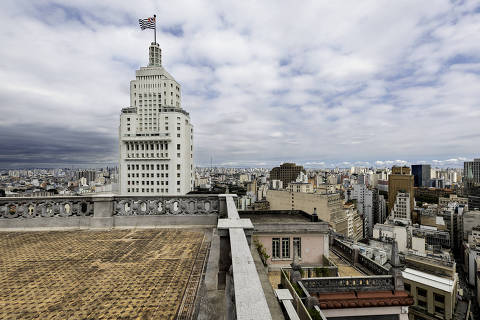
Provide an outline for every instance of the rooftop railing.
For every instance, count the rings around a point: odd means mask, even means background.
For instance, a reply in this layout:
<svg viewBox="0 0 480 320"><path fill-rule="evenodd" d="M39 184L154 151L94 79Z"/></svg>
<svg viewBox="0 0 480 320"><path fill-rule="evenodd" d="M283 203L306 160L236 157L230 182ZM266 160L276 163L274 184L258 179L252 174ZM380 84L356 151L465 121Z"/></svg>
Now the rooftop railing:
<svg viewBox="0 0 480 320"><path fill-rule="evenodd" d="M225 201L216 195L157 196L127 196L105 195L91 195L87 196L74 196L28 197L0 198L0 229L19 228L90 228L133 227L152 227L176 224L205 225L216 225L217 219L219 215L220 201Z"/></svg>
<svg viewBox="0 0 480 320"><path fill-rule="evenodd" d="M339 292L362 291L383 291L394 290L394 280L392 275L383 275L379 276L346 277L332 277L301 279L302 284L309 293L332 293Z"/></svg>

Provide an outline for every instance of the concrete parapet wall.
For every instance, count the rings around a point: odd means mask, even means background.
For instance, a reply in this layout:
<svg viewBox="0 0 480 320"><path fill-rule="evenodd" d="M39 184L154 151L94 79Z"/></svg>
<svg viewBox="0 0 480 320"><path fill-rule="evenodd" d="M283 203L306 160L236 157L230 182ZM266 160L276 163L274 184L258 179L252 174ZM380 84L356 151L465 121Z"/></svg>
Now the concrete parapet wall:
<svg viewBox="0 0 480 320"><path fill-rule="evenodd" d="M160 197L129 197L111 196L57 197L27 198L0 198L0 230L28 230L101 228L156 227L183 225L216 226L222 201L226 199L213 195L172 196Z"/></svg>

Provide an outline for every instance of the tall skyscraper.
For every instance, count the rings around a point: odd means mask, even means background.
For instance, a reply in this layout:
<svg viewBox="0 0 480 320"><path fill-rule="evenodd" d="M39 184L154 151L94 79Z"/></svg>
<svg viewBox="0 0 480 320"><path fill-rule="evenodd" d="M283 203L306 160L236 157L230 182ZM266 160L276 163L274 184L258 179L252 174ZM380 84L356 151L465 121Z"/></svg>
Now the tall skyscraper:
<svg viewBox="0 0 480 320"><path fill-rule="evenodd" d="M468 196L468 204L470 211L476 208L480 209L480 158L478 158L473 161L464 162L464 196Z"/></svg>
<svg viewBox="0 0 480 320"><path fill-rule="evenodd" d="M388 178L388 214L391 214L393 208L397 200L397 193L408 193L410 217L412 216L413 211L415 203L414 202L414 178L409 167L393 167L391 173Z"/></svg>
<svg viewBox="0 0 480 320"><path fill-rule="evenodd" d="M417 187L430 187L431 177L430 178L431 172L431 166L427 164L422 164L418 165L411 165L412 173L414 176L414 186Z"/></svg>
<svg viewBox="0 0 480 320"><path fill-rule="evenodd" d="M480 182L480 158L476 159L473 160L475 161L468 161L464 162L464 173L465 181L469 182L470 183L474 183L479 184Z"/></svg>
<svg viewBox="0 0 480 320"><path fill-rule="evenodd" d="M119 133L120 151L120 193L127 195L184 195L193 189L193 127L190 120L189 113L181 108L181 86L163 67L161 62L161 50L158 43L151 43L149 50L149 63L147 67L142 67L136 71L136 78L130 82L130 106L121 110Z"/></svg>

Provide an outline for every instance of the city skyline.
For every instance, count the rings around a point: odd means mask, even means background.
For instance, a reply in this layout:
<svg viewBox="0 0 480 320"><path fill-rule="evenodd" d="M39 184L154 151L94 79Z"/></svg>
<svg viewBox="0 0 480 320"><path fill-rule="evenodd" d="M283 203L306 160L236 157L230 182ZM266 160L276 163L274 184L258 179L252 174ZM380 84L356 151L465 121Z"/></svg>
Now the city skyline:
<svg viewBox="0 0 480 320"><path fill-rule="evenodd" d="M137 18L156 13L158 18L157 40L168 57L164 63L182 84L184 105L189 111L195 127L195 165L209 167L212 157L216 166L243 167L272 167L287 161L313 167L385 166L426 163L441 167L463 167L463 162L477 157L480 140L476 125L479 121L480 83L480 35L474 31L480 26L480 7L472 1L457 4L446 1L432 3L403 2L398 4L373 2L342 4L306 4L301 8L263 3L258 7L239 4L179 3L169 7L157 7L152 4L139 4L133 8L114 2L103 5L88 1L75 5L47 2L33 4L25 1L8 1L1 4L3 50L0 50L2 85L0 89L0 168L117 165L118 143L118 122L121 108L128 107L129 81L138 67L146 64L145 51L154 36L137 28ZM302 24L293 23L291 11Z"/></svg>

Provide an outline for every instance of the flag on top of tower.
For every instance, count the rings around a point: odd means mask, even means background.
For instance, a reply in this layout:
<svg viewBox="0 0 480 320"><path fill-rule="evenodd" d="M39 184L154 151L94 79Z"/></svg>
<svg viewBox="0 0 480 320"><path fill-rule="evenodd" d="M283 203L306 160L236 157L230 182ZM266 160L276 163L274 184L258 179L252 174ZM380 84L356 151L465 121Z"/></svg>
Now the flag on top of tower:
<svg viewBox="0 0 480 320"><path fill-rule="evenodd" d="M155 21L156 19L155 14L154 17L150 17L145 19L139 19L139 24L142 30L149 29L156 29L156 25Z"/></svg>

